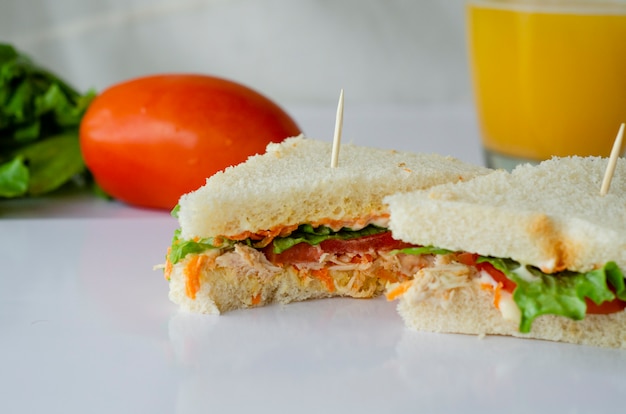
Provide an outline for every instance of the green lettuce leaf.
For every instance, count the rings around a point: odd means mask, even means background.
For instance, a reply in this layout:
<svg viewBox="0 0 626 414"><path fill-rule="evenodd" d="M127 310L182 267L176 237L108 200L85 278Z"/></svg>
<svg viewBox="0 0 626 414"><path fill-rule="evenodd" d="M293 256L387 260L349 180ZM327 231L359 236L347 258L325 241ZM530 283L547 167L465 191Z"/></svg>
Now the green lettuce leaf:
<svg viewBox="0 0 626 414"><path fill-rule="evenodd" d="M535 317L547 314L562 316L575 320L581 320L585 318L587 306L584 298L588 298L598 305L604 302L613 300L617 297L622 300L626 300L626 291L623 273L615 262L609 262L601 268L582 273L566 271L553 274L547 274L532 266L526 266L526 270L532 274L532 278L522 277L514 271L519 268L520 264L511 260L484 257L480 257L478 261L489 262L497 269L501 271L517 285L512 297L521 311L520 332L529 333Z"/></svg>
<svg viewBox="0 0 626 414"><path fill-rule="evenodd" d="M25 193L28 189L29 175L29 171L24 162L23 157L18 156L0 165L0 197L14 197Z"/></svg>
<svg viewBox="0 0 626 414"><path fill-rule="evenodd" d="M277 254L281 253L299 243L307 243L314 246L319 244L326 240L332 239L343 240L348 240L381 233L386 232L386 228L373 225L369 225L359 230L353 230L345 227L336 232L325 226L320 226L315 228L309 224L304 224L299 226L296 230L286 237L278 237L273 240L273 251Z"/></svg>
<svg viewBox="0 0 626 414"><path fill-rule="evenodd" d="M215 243L213 238L206 238L195 240L184 240L180 238L180 229L176 229L174 235L171 245L170 251L168 255L168 259L172 264L176 264L189 254L197 254L212 249L217 249L230 246L235 243L224 238L224 242L218 245Z"/></svg>
<svg viewBox="0 0 626 414"><path fill-rule="evenodd" d="M20 157L27 160L29 172L28 191L30 195L40 195L55 190L75 176L83 172L85 168L76 134L72 132L65 133L47 138L36 142L22 148L15 153Z"/></svg>
<svg viewBox="0 0 626 414"><path fill-rule="evenodd" d="M81 94L56 75L40 67L9 44L0 43L0 197L19 197L29 195L40 195L54 190L78 176L89 179L89 174L83 162L79 147L78 129L83 115L96 94L92 91ZM82 179L75 182L86 181Z"/></svg>
<svg viewBox="0 0 626 414"><path fill-rule="evenodd" d="M402 253L416 255L430 254L437 255L443 255L452 253L454 252L449 250L430 246L421 246L419 247L411 247L392 251L393 254Z"/></svg>
<svg viewBox="0 0 626 414"><path fill-rule="evenodd" d="M179 212L180 208L180 206L179 204L175 204L177 205L171 210L170 215L174 218L178 219Z"/></svg>

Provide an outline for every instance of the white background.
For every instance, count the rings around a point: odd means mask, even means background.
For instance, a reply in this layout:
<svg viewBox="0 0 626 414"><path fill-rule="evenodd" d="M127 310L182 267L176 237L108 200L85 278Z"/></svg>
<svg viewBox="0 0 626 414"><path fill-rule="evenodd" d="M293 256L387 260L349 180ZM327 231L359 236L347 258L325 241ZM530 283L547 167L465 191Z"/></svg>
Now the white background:
<svg viewBox="0 0 626 414"><path fill-rule="evenodd" d="M127 79L152 73L173 72L198 72L226 77L253 87L288 108L304 104L335 105L340 87L346 90L346 104L386 104L415 105L469 102L471 98L465 43L464 0L105 0L1 0L0 5L0 41L12 43L80 89L94 88L98 90Z"/></svg>

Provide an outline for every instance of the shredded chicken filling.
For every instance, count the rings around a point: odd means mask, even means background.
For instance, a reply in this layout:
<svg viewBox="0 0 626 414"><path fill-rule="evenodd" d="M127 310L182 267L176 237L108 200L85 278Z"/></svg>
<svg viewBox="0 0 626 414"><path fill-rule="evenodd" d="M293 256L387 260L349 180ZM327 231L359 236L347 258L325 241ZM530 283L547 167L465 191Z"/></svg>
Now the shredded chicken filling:
<svg viewBox="0 0 626 414"><path fill-rule="evenodd" d="M497 282L487 272L479 270L473 266L469 266L455 261L456 254L435 255L431 266L423 267L408 282L392 284L389 288L386 295L389 300L402 296L413 304L428 300L434 300L440 306L445 309L457 290L475 283L479 284L482 289L492 291L494 296L493 304L501 313L504 318L519 323L521 314L519 309L512 298L512 294L502 289L502 284Z"/></svg>
<svg viewBox="0 0 626 414"><path fill-rule="evenodd" d="M242 277L257 277L261 279L270 278L283 271L290 268L302 278L319 279L321 269L330 278L332 285L326 283L328 290L338 294L359 297L370 297L383 291L387 283L399 282L409 280L416 272L425 267L432 266L434 256L426 255L420 256L384 251L376 251L371 248L369 252L335 254L331 253L323 253L318 261L278 265L271 263L261 251L244 244L238 243L232 248L217 251L213 250L210 254L215 255L214 260L207 261L205 270L209 270L219 267L234 269L236 273Z"/></svg>

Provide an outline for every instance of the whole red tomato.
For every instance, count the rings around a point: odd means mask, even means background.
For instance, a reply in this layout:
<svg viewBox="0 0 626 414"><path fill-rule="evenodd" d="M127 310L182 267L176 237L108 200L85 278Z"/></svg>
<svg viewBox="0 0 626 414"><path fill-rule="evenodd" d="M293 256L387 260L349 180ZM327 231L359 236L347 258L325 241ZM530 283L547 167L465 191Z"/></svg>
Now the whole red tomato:
<svg viewBox="0 0 626 414"><path fill-rule="evenodd" d="M300 129L291 117L272 101L253 90L235 82L211 76L188 74L166 74L139 78L115 85L105 90L92 101L80 124L80 143L84 160L99 186L112 197L133 205L167 209L173 208L182 194L195 190L205 183L206 178L221 170L244 161L251 155L264 152L267 144L300 134Z"/></svg>

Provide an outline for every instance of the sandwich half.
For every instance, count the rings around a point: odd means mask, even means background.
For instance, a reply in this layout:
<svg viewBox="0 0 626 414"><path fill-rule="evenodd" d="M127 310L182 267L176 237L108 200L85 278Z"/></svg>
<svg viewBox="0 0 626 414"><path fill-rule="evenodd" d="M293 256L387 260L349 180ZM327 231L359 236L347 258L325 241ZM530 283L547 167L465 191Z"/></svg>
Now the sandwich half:
<svg viewBox="0 0 626 414"><path fill-rule="evenodd" d="M448 184L406 194L391 195L385 198L390 210L390 227L394 238L418 246L397 251L429 259L431 265L420 270L408 281L390 284L386 293L388 299L399 299L398 310L408 326L417 330L485 335L497 334L608 347L626 348L626 291L624 280L626 265L626 160L619 159L609 193L601 197L600 190L608 158L552 158L537 166L523 165L510 172L500 171L462 183Z"/></svg>
<svg viewBox="0 0 626 414"><path fill-rule="evenodd" d="M164 274L169 283L169 298L184 310L213 314L275 302L281 303L336 296L367 298L383 293L387 282L405 281L414 274L418 260L408 255L403 258L389 252L409 245L392 238L387 228L389 214L382 200L386 195L428 188L435 185L466 180L492 171L482 167L470 165L449 157L410 153L348 145L341 146L338 167L330 168L332 144L299 136L267 147L266 153L250 157L245 163L226 169L209 178L204 186L182 197L174 213L180 223L167 254Z"/></svg>

